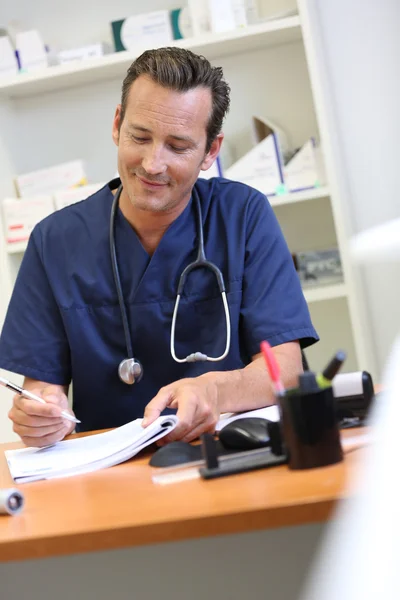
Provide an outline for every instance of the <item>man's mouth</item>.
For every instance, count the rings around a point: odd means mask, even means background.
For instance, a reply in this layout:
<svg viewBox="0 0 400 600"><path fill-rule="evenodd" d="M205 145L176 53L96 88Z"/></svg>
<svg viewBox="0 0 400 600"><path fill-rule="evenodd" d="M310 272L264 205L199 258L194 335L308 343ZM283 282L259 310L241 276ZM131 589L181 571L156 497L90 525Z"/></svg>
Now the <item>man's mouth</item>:
<svg viewBox="0 0 400 600"><path fill-rule="evenodd" d="M160 188L164 187L168 185L168 183L158 181L150 180L141 176L137 175L137 177L144 186L152 188Z"/></svg>

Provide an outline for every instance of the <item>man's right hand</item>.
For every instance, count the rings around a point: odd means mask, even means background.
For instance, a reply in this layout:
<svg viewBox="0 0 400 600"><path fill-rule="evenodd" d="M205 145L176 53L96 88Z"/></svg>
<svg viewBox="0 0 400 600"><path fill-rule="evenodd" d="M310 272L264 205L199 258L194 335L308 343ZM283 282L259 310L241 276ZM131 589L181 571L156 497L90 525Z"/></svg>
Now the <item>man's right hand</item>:
<svg viewBox="0 0 400 600"><path fill-rule="evenodd" d="M61 440L74 430L75 425L61 416L61 411L65 410L70 413L73 414L68 405L68 399L61 386L52 385L48 385L44 387L33 387L29 386L29 391L43 398L47 404L42 404L36 401L28 399L18 394L14 396L13 405L8 414L13 423L13 431L19 435L24 444L28 446L41 447L52 444Z"/></svg>

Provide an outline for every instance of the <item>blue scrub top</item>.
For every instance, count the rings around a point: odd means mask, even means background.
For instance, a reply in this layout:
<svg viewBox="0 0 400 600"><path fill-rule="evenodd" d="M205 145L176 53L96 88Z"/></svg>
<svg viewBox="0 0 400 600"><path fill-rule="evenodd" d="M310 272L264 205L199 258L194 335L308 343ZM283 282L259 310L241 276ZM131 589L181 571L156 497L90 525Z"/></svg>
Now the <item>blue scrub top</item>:
<svg viewBox="0 0 400 600"><path fill-rule="evenodd" d="M222 362L176 363L170 353L171 322L179 279L184 268L197 257L196 204L191 200L183 212L169 227L152 257L147 254L133 229L119 210L116 217L116 248L123 292L129 320L134 354L142 363L145 375L140 383L129 387L118 379L118 365L127 355L120 311L112 273L109 244L109 226L113 195L110 189L118 186L120 180L115 180L84 201L57 211L39 223L32 232L16 281L0 340L0 367L34 379L61 385L73 384L74 411L81 422L80 431L118 426L142 416L145 408L161 387L184 377L194 377L211 370L224 371L242 368L259 352L259 344L265 338L272 346L299 339L303 348L318 340L291 256L274 214L264 195L246 185L218 178L197 181L203 215L204 238L206 257L219 267L224 275L231 320L231 346L227 358ZM180 358L198 350L214 357L223 353L226 337L224 311L215 276L201 268L190 273L181 299L176 329L176 353Z"/></svg>

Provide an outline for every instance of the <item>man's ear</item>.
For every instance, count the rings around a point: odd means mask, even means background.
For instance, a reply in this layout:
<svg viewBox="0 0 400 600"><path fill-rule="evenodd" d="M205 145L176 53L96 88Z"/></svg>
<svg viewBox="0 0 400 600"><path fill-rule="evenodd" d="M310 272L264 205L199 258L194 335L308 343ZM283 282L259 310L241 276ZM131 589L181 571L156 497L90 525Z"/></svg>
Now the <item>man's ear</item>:
<svg viewBox="0 0 400 600"><path fill-rule="evenodd" d="M209 151L206 155L201 165L201 170L205 171L209 169L217 157L220 151L223 139L225 134L221 133L216 136L216 137L212 143Z"/></svg>
<svg viewBox="0 0 400 600"><path fill-rule="evenodd" d="M119 134L121 122L121 105L119 104L116 109L112 128L112 137L114 142L118 147L119 143Z"/></svg>

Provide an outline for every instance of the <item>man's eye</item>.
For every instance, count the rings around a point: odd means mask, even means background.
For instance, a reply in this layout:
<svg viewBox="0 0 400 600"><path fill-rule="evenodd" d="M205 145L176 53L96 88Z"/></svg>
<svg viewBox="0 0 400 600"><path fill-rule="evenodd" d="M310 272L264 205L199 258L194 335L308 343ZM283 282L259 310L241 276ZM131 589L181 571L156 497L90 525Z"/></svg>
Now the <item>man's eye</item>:
<svg viewBox="0 0 400 600"><path fill-rule="evenodd" d="M132 136L132 138L133 138L135 142L142 143L147 141L147 138L140 137L136 136Z"/></svg>
<svg viewBox="0 0 400 600"><path fill-rule="evenodd" d="M185 147L179 147L171 145L172 146L170 146L173 151L178 153L182 153L186 151L188 149Z"/></svg>

